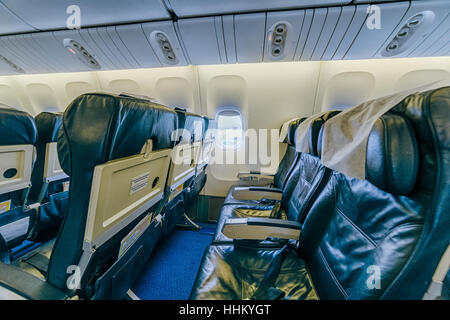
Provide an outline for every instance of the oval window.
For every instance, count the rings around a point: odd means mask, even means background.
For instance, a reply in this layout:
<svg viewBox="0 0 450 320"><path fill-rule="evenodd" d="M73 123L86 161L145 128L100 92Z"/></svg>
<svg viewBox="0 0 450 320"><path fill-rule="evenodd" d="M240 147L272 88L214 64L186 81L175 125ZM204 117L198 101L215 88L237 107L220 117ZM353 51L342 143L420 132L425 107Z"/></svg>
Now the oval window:
<svg viewBox="0 0 450 320"><path fill-rule="evenodd" d="M218 112L216 116L217 124L217 140L220 146L224 149L237 149L241 143L243 130L242 117L239 111L231 109L223 110Z"/></svg>

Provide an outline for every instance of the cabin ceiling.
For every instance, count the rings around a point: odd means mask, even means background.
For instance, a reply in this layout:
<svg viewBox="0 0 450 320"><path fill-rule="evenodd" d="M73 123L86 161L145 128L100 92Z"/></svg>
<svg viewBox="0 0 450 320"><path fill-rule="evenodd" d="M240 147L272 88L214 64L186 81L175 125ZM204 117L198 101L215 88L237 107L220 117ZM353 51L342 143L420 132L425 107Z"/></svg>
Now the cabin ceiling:
<svg viewBox="0 0 450 320"><path fill-rule="evenodd" d="M450 52L450 4L448 0L380 1L356 0L284 0L278 1L256 0L132 0L128 1L90 0L42 0L38 1L16 0L0 0L0 75L90 71L212 64L252 63L278 61L313 61L408 57L448 56ZM73 11L67 10L74 3L80 10L81 29L68 29L66 23ZM380 28L369 28L367 20L373 13L369 7L375 3L380 9ZM407 25L408 35L399 38ZM285 29L279 35L276 31L280 25Z"/></svg>

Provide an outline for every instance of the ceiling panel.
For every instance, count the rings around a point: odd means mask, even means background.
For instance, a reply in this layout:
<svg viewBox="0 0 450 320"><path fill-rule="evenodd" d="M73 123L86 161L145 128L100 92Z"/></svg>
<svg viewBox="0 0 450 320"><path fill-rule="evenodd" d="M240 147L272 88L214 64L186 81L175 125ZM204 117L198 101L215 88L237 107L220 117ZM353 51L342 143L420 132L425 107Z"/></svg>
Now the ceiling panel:
<svg viewBox="0 0 450 320"><path fill-rule="evenodd" d="M0 2L0 34L6 34L19 33L24 32L35 31L35 29L26 23L16 16L6 7Z"/></svg>
<svg viewBox="0 0 450 320"><path fill-rule="evenodd" d="M82 27L143 21L150 21L170 18L169 14L165 8L161 0L134 0L122 1L100 0L41 0L37 1L21 0L0 0L6 7L28 24L40 30L59 29L66 28L66 22L73 11L66 12L70 5L76 5L80 8L81 24Z"/></svg>

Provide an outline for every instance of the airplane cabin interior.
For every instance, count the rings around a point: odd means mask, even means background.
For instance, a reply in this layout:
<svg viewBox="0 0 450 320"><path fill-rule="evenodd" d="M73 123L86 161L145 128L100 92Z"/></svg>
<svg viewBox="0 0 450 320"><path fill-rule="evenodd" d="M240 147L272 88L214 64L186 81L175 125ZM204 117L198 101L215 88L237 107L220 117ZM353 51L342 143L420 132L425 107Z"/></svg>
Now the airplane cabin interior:
<svg viewBox="0 0 450 320"><path fill-rule="evenodd" d="M0 300L191 300L260 300L448 300L450 296L450 11L449 0L227 0L109 0L0 0ZM204 309L194 309L199 317Z"/></svg>

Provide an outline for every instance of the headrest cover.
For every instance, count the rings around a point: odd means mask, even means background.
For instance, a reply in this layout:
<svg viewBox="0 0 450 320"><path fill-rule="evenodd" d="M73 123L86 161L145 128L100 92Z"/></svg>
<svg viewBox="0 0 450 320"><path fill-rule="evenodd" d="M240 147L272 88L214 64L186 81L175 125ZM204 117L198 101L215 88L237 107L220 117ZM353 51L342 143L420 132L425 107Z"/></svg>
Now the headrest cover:
<svg viewBox="0 0 450 320"><path fill-rule="evenodd" d="M97 165L111 160L139 154L147 140L151 139L153 143L153 151L174 146L171 137L172 133L177 127L178 118L175 112L170 108L144 100L131 97L122 97L115 95L95 93L81 95L72 102L64 113L63 126L58 137L58 154L61 166L66 173L70 176L72 166L80 167L78 171L92 170Z"/></svg>
<svg viewBox="0 0 450 320"><path fill-rule="evenodd" d="M39 143L47 143L56 142L58 137L58 133L62 125L63 113L58 113L42 112L35 117L35 120L38 132L38 139Z"/></svg>
<svg viewBox="0 0 450 320"><path fill-rule="evenodd" d="M217 128L217 121L214 119L210 118L206 116L203 116L203 117L205 121L205 134L204 139L214 139L215 137L216 132Z"/></svg>
<svg viewBox="0 0 450 320"><path fill-rule="evenodd" d="M406 195L410 193L414 187L418 173L419 153L415 134L411 124L406 118L395 114L388 113L383 115L376 121L368 138L366 156L366 179L379 188L387 192L395 194Z"/></svg>
<svg viewBox="0 0 450 320"><path fill-rule="evenodd" d="M0 145L25 145L29 144L34 145L36 144L37 134L37 130L35 122L32 116L25 112L16 109L10 108L4 108L0 106Z"/></svg>
<svg viewBox="0 0 450 320"><path fill-rule="evenodd" d="M289 123L287 131L287 135L285 141L290 145L295 146L295 133L298 126L301 123L307 118L305 117L301 117L303 118L299 118L295 119Z"/></svg>
<svg viewBox="0 0 450 320"><path fill-rule="evenodd" d="M319 156L318 150L318 146L319 134L323 124L329 119L336 115L341 111L327 111L310 117L303 120L299 125L296 131L295 136L295 143L297 152L304 152L315 156Z"/></svg>

